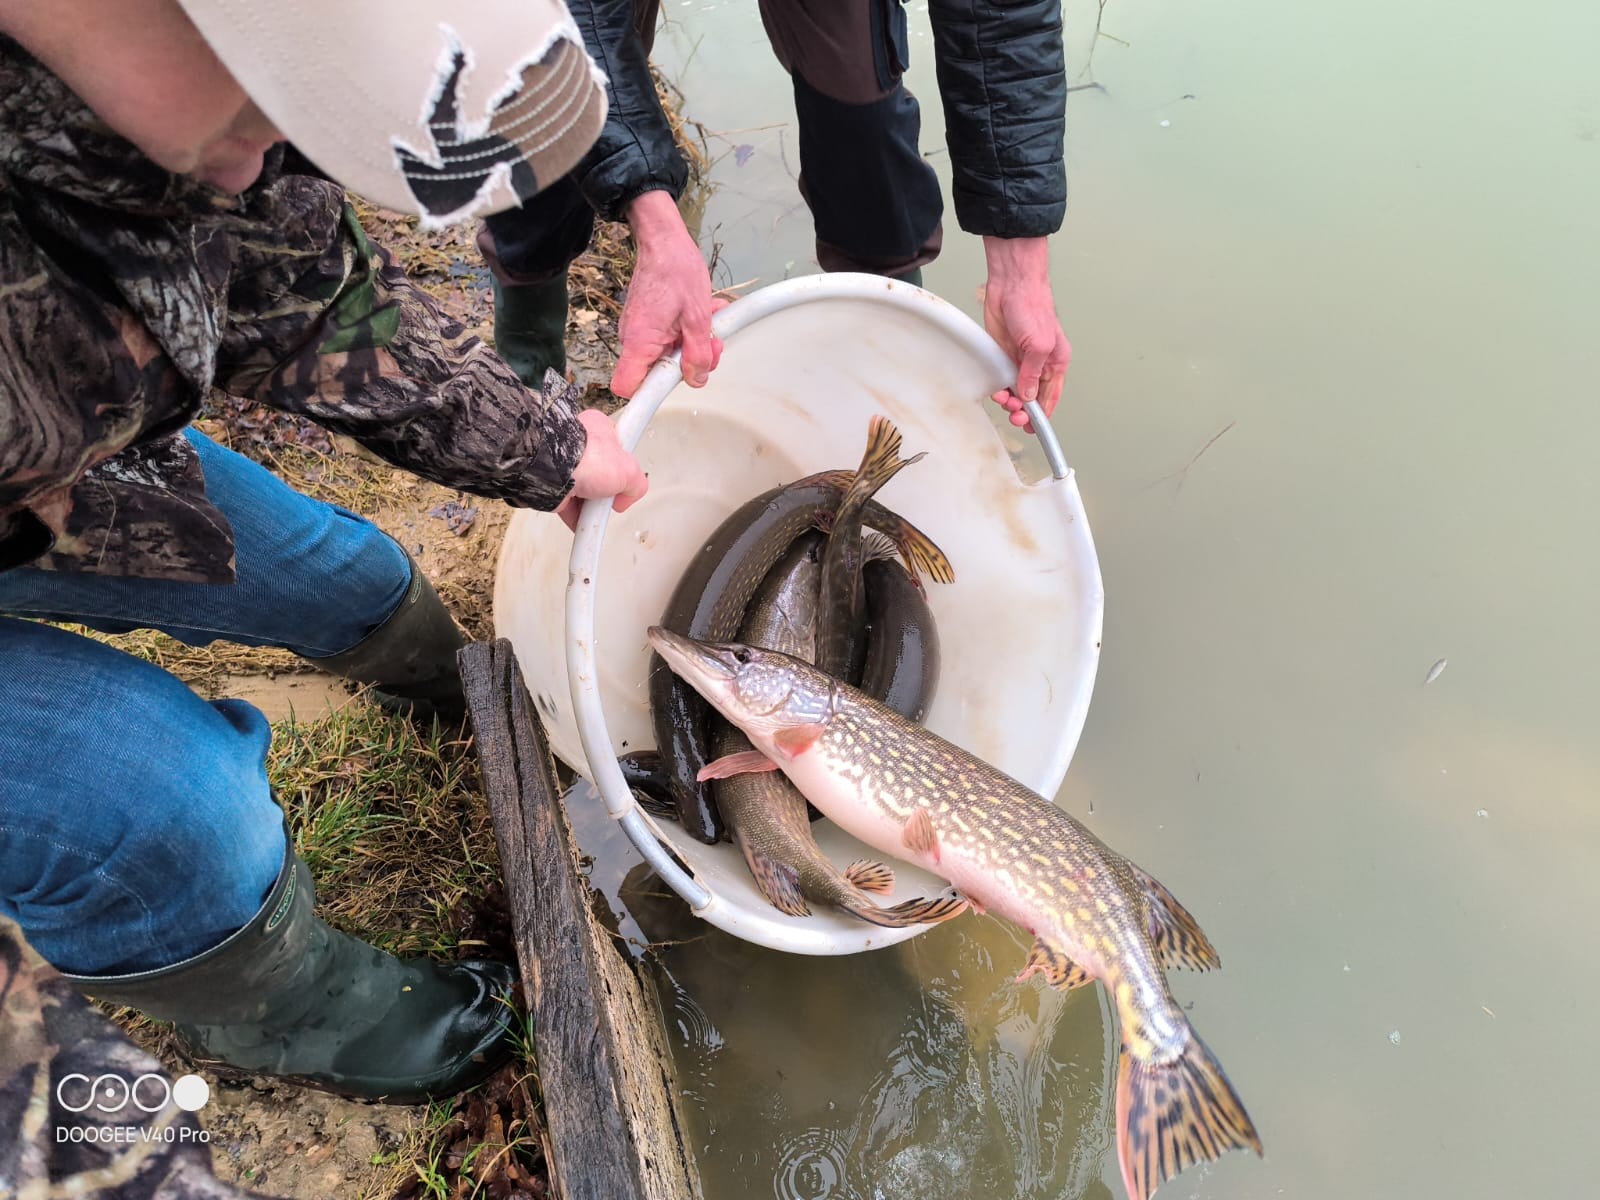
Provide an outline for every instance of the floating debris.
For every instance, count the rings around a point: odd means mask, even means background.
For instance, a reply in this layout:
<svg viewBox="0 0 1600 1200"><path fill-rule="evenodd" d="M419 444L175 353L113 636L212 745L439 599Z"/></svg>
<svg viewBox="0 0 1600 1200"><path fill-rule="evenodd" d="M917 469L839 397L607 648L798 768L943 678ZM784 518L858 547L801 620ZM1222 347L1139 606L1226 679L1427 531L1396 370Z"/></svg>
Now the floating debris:
<svg viewBox="0 0 1600 1200"><path fill-rule="evenodd" d="M1422 686L1426 686L1436 680L1445 668L1448 660L1442 657L1433 664L1423 681Z"/></svg>
<svg viewBox="0 0 1600 1200"><path fill-rule="evenodd" d="M1492 1009L1485 1005L1486 1006L1480 1006L1483 1012L1488 1015L1492 1019L1497 1019L1496 1015Z"/></svg>
<svg viewBox="0 0 1600 1200"><path fill-rule="evenodd" d="M1388 1040L1393 1045L1399 1045L1401 1042L1401 1035L1399 1029L1394 1029L1388 1035Z"/></svg>
<svg viewBox="0 0 1600 1200"><path fill-rule="evenodd" d="M1476 809L1476 816L1481 819L1488 819L1490 814L1488 810L1484 808Z"/></svg>

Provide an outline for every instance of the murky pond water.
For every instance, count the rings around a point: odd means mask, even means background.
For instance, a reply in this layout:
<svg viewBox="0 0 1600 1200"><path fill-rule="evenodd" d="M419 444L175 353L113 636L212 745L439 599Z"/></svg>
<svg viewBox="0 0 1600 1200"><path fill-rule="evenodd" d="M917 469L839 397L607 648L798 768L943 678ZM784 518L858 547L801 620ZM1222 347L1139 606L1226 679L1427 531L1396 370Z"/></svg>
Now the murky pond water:
<svg viewBox="0 0 1600 1200"><path fill-rule="evenodd" d="M1103 659L1085 732L1059 802L1180 895L1222 952L1221 972L1172 974L1174 989L1249 1105L1268 1152L1187 1171L1158 1194L1174 1197L1501 1197L1571 1192L1589 1172L1600 898L1600 555L1600 328L1595 305L1600 266L1600 7L1572 0L1520 7L1473 2L1181 5L1111 0L1087 71L1095 2L1068 3L1070 73L1105 86L1069 98L1070 212L1054 258L1060 306L1076 355L1056 424L1084 495L1107 587ZM632 895L650 934L694 939L667 952L671 1011L709 1199L1122 1197L1111 1140L1114 1027L1098 987L1063 996L1011 983L1025 946L1001 923L971 915L895 949L831 961L783 957L680 918L681 904ZM669 3L657 54L723 153L702 218L703 243L720 243L721 283L813 271L810 223L790 176L797 152L787 81L768 53L754 3ZM976 314L982 250L951 221L926 285ZM924 102L925 146L948 179L925 14L913 4L913 89Z"/></svg>

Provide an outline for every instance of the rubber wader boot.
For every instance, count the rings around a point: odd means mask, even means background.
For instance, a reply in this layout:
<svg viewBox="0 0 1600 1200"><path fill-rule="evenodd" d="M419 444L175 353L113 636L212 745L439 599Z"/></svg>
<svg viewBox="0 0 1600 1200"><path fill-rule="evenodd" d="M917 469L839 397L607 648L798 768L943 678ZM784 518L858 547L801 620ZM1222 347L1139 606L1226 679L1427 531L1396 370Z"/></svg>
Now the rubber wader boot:
<svg viewBox="0 0 1600 1200"><path fill-rule="evenodd" d="M158 1019L173 1022L197 1064L220 1075L265 1074L359 1099L407 1104L451 1096L483 1080L512 1054L518 1015L510 1003L514 974L505 964L485 962L437 963L428 959L398 959L328 926L313 914L314 890L307 868L291 849L270 895L251 922L212 949L176 965L136 974L113 976L65 976L94 999L130 1006Z"/></svg>
<svg viewBox="0 0 1600 1200"><path fill-rule="evenodd" d="M501 285L497 279L494 284L494 335L496 351L528 387L541 387L547 368L565 377L566 368L565 336L568 311L568 284L566 272L541 283L518 285Z"/></svg>
<svg viewBox="0 0 1600 1200"><path fill-rule="evenodd" d="M466 640L415 560L406 552L412 578L404 596L392 615L352 648L333 656L305 659L324 671L373 687L372 698L383 707L426 721L435 714L443 721L459 721L465 716L465 701L456 657Z"/></svg>
<svg viewBox="0 0 1600 1200"><path fill-rule="evenodd" d="M923 286L922 281L922 270L919 266L902 274L891 277L920 288Z"/></svg>

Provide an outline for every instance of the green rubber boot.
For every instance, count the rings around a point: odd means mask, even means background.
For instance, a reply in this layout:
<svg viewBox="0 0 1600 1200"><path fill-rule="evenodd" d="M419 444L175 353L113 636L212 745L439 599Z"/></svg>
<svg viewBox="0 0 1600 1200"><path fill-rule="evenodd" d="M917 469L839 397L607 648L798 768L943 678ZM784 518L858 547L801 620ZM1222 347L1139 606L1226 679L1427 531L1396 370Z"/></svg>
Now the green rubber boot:
<svg viewBox="0 0 1600 1200"><path fill-rule="evenodd" d="M497 279L494 283L494 334L496 351L512 368L525 385L535 388L541 387L547 368L565 377L566 367L565 335L568 312L568 284L566 273L541 283L521 285L502 285Z"/></svg>
<svg viewBox="0 0 1600 1200"><path fill-rule="evenodd" d="M221 1076L265 1075L363 1100L408 1104L449 1097L482 1081L512 1055L517 1015L510 1002L514 976L510 966L489 962L438 963L428 959L400 960L327 925L313 914L314 890L307 867L290 849L276 884L255 919L214 948L176 965L142 973L116 976L64 976L95 999L128 1006L175 1025L197 1065Z"/></svg>
<svg viewBox="0 0 1600 1200"><path fill-rule="evenodd" d="M411 582L404 597L392 615L353 648L332 656L305 659L322 670L373 687L372 698L383 707L425 721L435 716L448 723L463 720L466 707L456 657L466 640L419 566L402 547L411 569Z"/></svg>
<svg viewBox="0 0 1600 1200"><path fill-rule="evenodd" d="M919 266L905 273L892 277L899 281L907 283L917 287L922 287L922 270Z"/></svg>

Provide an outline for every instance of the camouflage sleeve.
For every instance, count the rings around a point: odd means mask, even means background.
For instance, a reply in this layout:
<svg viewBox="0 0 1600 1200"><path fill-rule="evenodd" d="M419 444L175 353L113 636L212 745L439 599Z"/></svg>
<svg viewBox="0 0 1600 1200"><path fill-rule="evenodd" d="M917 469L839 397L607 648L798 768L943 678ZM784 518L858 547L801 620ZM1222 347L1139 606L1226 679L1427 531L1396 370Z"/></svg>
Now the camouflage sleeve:
<svg viewBox="0 0 1600 1200"><path fill-rule="evenodd" d="M185 1111L172 1099L171 1075L95 1009L27 946L15 924L0 916L0 1196L92 1196L118 1200L158 1196L174 1200L249 1199L263 1195L224 1184L213 1176L207 1133L191 1112Z"/></svg>
<svg viewBox="0 0 1600 1200"><path fill-rule="evenodd" d="M286 176L264 191L240 218L238 259L229 298L229 325L218 356L216 385L227 392L302 415L356 440L387 461L440 484L523 507L552 510L570 490L572 472L587 442L574 405L574 388L548 385L543 395L526 388L504 362L409 281L387 252L371 243L336 186L304 176Z"/></svg>

